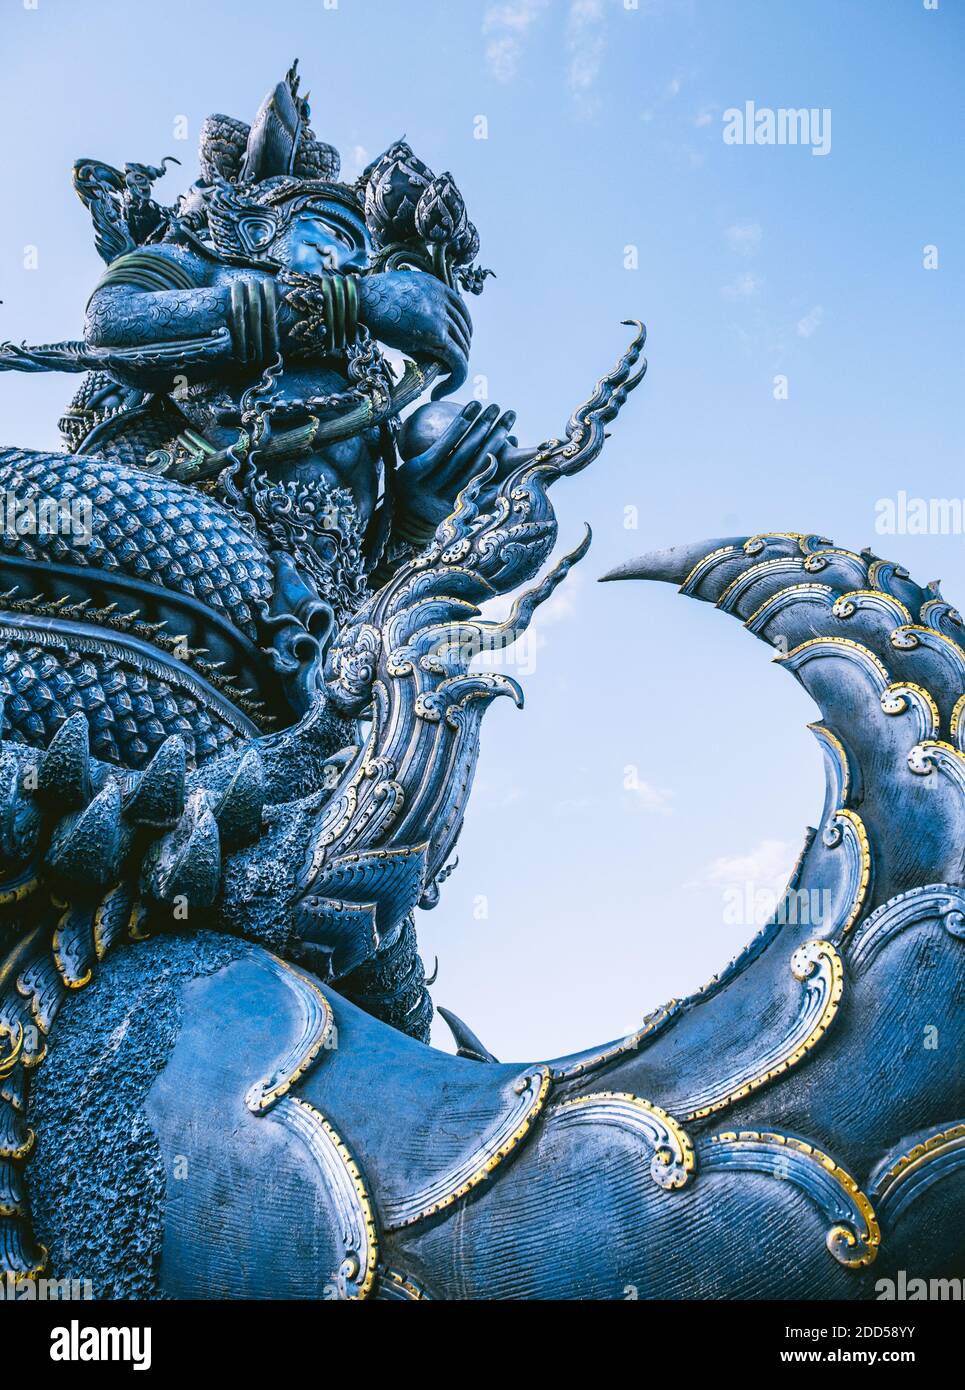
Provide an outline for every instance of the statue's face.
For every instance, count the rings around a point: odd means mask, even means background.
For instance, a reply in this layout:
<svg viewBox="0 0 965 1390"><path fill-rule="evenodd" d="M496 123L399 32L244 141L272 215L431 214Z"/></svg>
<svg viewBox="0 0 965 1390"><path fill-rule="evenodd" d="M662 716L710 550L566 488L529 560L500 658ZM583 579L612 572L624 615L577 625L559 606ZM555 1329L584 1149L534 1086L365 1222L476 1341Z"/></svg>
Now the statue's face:
<svg viewBox="0 0 965 1390"><path fill-rule="evenodd" d="M333 218L327 217L323 209L306 208L295 215L273 249L273 253L291 269L307 274L319 274L326 271L352 272L365 270L368 262L368 242L361 232L356 233Z"/></svg>

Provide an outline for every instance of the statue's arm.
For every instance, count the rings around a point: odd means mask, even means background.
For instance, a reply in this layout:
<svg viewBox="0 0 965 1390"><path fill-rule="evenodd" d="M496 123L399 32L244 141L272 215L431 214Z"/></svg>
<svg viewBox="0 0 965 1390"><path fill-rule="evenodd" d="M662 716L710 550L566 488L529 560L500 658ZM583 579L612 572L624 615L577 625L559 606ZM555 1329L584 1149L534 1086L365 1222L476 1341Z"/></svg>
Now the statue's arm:
<svg viewBox="0 0 965 1390"><path fill-rule="evenodd" d="M164 389L176 375L190 382L208 380L230 368L259 368L273 361L279 350L278 295L271 274L212 265L197 256L168 252L162 247L136 252L113 263L90 299L85 322L85 345L102 360L105 368L128 383L148 389Z"/></svg>

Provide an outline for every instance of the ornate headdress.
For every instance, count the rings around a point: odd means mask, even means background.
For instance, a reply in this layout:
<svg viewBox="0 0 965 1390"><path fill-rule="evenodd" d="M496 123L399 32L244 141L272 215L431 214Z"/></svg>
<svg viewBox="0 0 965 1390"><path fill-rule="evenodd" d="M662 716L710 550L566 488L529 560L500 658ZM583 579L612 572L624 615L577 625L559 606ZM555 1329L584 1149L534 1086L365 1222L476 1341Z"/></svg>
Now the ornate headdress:
<svg viewBox="0 0 965 1390"><path fill-rule="evenodd" d="M297 62L266 97L252 125L221 114L207 116L202 126L199 153L202 179L172 208L161 207L150 198L153 183L165 168L128 164L122 172L94 160L77 161L74 172L75 188L92 214L98 251L107 262L142 245L185 234L204 240L216 254L232 259L263 260L275 238L300 208L319 204L357 236L366 235L372 247L374 269L412 267L428 271L477 295L490 271L473 266L480 240L451 174L435 175L401 139L368 166L354 185L339 182L340 162L336 148L318 139L311 128L308 99L300 95Z"/></svg>
<svg viewBox="0 0 965 1390"><path fill-rule="evenodd" d="M334 147L318 140L311 129L308 99L300 96L296 60L284 79L268 94L251 126L222 114L209 115L202 124L199 155L203 182L213 184L223 181L240 184L258 183L274 176L294 176L300 179L336 181L340 171L340 158Z"/></svg>

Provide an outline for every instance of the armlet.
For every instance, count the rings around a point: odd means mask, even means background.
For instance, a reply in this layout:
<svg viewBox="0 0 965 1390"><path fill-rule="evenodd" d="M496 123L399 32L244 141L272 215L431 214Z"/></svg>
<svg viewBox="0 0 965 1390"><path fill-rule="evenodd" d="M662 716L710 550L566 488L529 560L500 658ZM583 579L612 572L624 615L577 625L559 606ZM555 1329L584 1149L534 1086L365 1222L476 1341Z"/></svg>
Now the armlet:
<svg viewBox="0 0 965 1390"><path fill-rule="evenodd" d="M182 290L197 287L200 283L197 277L181 264L166 257L143 251L135 251L120 257L111 264L96 286L94 292L111 285L128 285L147 291Z"/></svg>

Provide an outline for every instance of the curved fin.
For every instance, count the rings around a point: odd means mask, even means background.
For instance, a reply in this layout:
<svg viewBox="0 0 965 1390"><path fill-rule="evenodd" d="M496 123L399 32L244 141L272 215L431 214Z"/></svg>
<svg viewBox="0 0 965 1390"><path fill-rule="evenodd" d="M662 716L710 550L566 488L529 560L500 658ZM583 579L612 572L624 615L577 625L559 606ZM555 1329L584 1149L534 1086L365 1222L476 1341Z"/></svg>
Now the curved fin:
<svg viewBox="0 0 965 1390"><path fill-rule="evenodd" d="M488 1050L474 1032L456 1014L441 1006L437 1006L436 1010L446 1023L457 1045L457 1055L472 1060L490 1063L495 1063L499 1060Z"/></svg>

